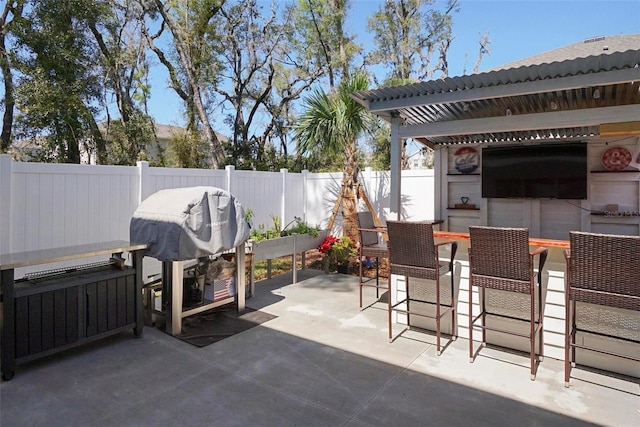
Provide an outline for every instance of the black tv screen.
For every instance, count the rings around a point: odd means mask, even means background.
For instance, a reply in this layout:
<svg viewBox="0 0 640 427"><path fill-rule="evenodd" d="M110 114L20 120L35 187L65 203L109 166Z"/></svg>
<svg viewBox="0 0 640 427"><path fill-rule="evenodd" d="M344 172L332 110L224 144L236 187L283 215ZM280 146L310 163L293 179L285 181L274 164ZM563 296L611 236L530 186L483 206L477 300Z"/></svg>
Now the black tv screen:
<svg viewBox="0 0 640 427"><path fill-rule="evenodd" d="M482 198L525 198L548 199L587 199L587 145L583 142L573 143L485 147L482 151Z"/></svg>

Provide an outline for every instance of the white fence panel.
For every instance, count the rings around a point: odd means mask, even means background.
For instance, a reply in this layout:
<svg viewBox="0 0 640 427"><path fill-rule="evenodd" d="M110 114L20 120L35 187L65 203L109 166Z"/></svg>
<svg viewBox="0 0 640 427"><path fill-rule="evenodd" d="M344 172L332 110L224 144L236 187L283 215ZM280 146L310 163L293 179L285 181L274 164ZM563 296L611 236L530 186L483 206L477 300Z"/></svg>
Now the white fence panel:
<svg viewBox="0 0 640 427"><path fill-rule="evenodd" d="M307 197L306 201L307 207L307 222L312 225L318 225L323 229L327 227L338 196L340 192L340 188L342 176L342 173L316 173L308 175L307 182ZM339 211L331 233L336 234L342 229L342 215Z"/></svg>
<svg viewBox="0 0 640 427"><path fill-rule="evenodd" d="M361 175L360 182L363 187L364 191L374 208L374 212L383 223L386 221L390 204L390 200L389 196L390 192L390 173L382 171L374 171L370 168L366 168ZM364 203L361 203L360 209L365 209Z"/></svg>
<svg viewBox="0 0 640 427"><path fill-rule="evenodd" d="M304 201L306 196L304 187L305 185L306 173L284 173L283 183L284 185L284 210L283 227L292 222L297 217L303 219L306 217L305 205Z"/></svg>
<svg viewBox="0 0 640 427"><path fill-rule="evenodd" d="M82 244L109 240L128 239L128 222L137 205L138 183L138 175L136 167L74 165L23 163L12 162L10 206L10 252L18 252Z"/></svg>
<svg viewBox="0 0 640 427"><path fill-rule="evenodd" d="M255 215L252 221L254 229L263 224L267 229L273 225L273 215L282 219L282 174L278 172L268 172L246 171L233 171L230 192L238 199L245 209L250 208Z"/></svg>
<svg viewBox="0 0 640 427"><path fill-rule="evenodd" d="M308 173L238 171L230 165L224 170L153 168L140 161L137 167L24 163L12 161L8 155L0 155L0 252L5 253L26 251L112 240L128 240L130 218L140 202L150 195L162 189L198 186L212 186L225 189L235 195L245 208L250 208L254 211L253 226L273 226L273 216L278 216L283 227L299 216L311 225L326 228L338 196L342 179L342 173ZM408 220L433 218L434 177L432 171L402 171L403 218ZM360 175L360 181L378 217L384 222L389 214L389 172L376 172L367 167ZM341 207L337 213L332 233L341 234L343 218ZM366 209L363 203L358 209Z"/></svg>
<svg viewBox="0 0 640 427"><path fill-rule="evenodd" d="M434 211L435 213L434 202L435 198L434 191L435 179L433 170L408 170L402 171L401 178L401 210L401 219L406 220L427 220L434 219Z"/></svg>
<svg viewBox="0 0 640 427"><path fill-rule="evenodd" d="M149 182L148 188L149 194L144 195L144 198L160 190L165 189L190 187L199 186L211 186L221 188L227 190L227 185L226 181L227 175L226 170L196 169L166 168L148 168L149 174L148 178Z"/></svg>

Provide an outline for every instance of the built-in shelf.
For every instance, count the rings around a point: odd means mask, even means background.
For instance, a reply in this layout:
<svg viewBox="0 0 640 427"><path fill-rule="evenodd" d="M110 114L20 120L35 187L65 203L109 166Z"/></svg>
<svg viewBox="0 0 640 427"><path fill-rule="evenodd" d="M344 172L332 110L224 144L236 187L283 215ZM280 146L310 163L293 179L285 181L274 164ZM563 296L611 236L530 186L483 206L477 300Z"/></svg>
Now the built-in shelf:
<svg viewBox="0 0 640 427"><path fill-rule="evenodd" d="M640 217L640 212L632 211L621 211L617 212L592 212L589 214L596 216L603 216L613 218L625 218Z"/></svg>
<svg viewBox="0 0 640 427"><path fill-rule="evenodd" d="M593 173L640 173L640 170L619 170L615 171L605 170L594 170L590 172Z"/></svg>
<svg viewBox="0 0 640 427"><path fill-rule="evenodd" d="M470 173L466 174L458 173L447 173L447 176L477 176L482 175L479 173Z"/></svg>
<svg viewBox="0 0 640 427"><path fill-rule="evenodd" d="M452 210L469 211L476 211L481 209L479 208L461 208L451 207L447 207L448 210Z"/></svg>

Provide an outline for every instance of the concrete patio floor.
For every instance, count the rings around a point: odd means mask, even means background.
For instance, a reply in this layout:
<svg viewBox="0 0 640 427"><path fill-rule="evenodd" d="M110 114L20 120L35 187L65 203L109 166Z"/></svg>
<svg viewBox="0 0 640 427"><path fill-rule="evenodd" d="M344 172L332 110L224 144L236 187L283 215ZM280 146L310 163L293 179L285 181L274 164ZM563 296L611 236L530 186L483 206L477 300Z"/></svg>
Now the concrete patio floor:
<svg viewBox="0 0 640 427"><path fill-rule="evenodd" d="M278 316L273 320L204 348L193 347L152 327L145 327L143 338L135 340L129 332L18 367L14 379L0 385L0 426L435 426L578 426L583 425L640 426L640 385L638 379L618 378L577 368L573 372L570 389L564 387L562 361L546 358L540 366L536 381L529 381L528 356L489 348L483 350L472 365L468 360L466 339L461 338L449 345L440 357L436 356L433 334L407 330L391 344L387 340L386 305L380 302L361 312L358 307L357 277L333 274L307 269L298 273L298 283L291 285L291 273L258 282L256 296L247 300L247 306ZM403 329L396 325L395 334Z"/></svg>

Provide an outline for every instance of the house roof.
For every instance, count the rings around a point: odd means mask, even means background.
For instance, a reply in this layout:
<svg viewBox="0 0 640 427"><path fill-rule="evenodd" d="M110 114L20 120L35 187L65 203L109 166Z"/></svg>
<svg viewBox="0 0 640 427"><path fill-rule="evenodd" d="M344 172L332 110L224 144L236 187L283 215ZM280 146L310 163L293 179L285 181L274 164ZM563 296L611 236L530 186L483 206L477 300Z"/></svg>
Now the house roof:
<svg viewBox="0 0 640 427"><path fill-rule="evenodd" d="M596 38L588 40L508 64L486 72L407 85L355 92L351 96L373 113L390 122L396 116L400 122L399 137L416 139L430 146L442 144L521 141L525 140L581 138L600 134L600 125L604 123L620 123L637 121L640 116L640 35Z"/></svg>
<svg viewBox="0 0 640 427"><path fill-rule="evenodd" d="M569 45L558 48L499 66L486 71L494 71L513 68L557 62L582 58L615 52L623 52L629 50L637 50L640 46L640 34L634 34L630 35L597 36Z"/></svg>

